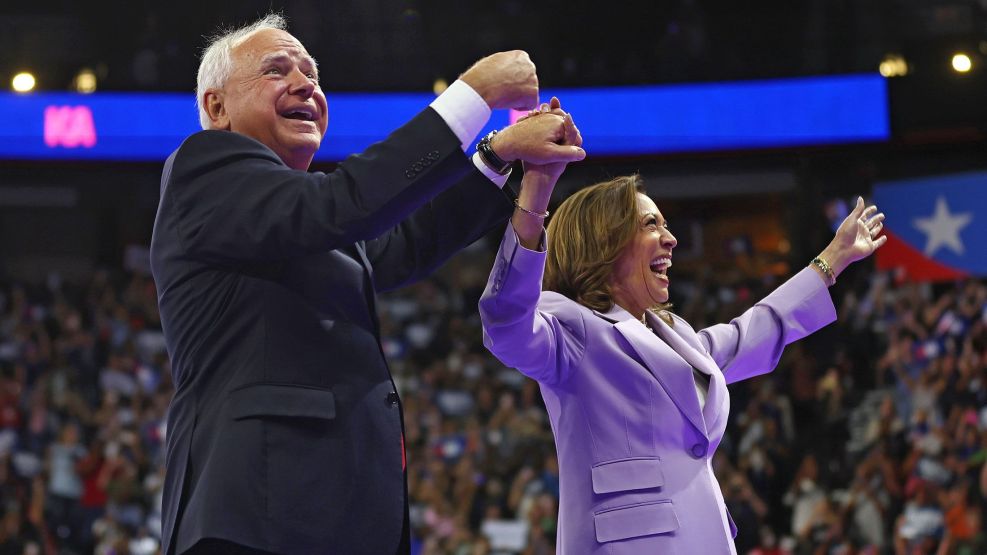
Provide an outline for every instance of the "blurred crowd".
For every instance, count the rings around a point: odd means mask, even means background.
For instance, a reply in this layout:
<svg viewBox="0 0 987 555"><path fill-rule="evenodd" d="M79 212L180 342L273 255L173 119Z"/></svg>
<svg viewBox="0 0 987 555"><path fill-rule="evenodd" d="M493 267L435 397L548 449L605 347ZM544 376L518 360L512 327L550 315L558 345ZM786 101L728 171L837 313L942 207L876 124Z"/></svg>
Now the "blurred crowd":
<svg viewBox="0 0 987 555"><path fill-rule="evenodd" d="M732 421L713 464L737 528L739 554L931 554L982 555L987 549L987 282L974 280L932 286L900 283L894 275L863 268L843 277L833 290L840 322L789 348L775 373L731 386ZM0 284L0 555L79 553L151 555L158 552L167 405L172 394L169 363L160 327L154 284L148 275L101 270L86 283L62 283L54 274L43 284ZM500 364L484 350L476 307L492 258L490 246L481 244L462 253L432 278L380 299L382 342L404 402L414 553L468 555L510 553L553 554L560 479L551 431L536 383ZM735 317L778 284L777 278L708 271L676 279L673 308L698 328Z"/></svg>

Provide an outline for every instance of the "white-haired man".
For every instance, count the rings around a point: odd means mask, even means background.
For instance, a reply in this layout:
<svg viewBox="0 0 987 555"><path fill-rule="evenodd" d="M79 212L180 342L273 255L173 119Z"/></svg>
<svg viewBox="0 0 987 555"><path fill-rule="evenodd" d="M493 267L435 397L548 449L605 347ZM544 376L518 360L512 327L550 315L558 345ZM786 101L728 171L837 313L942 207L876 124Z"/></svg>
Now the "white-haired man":
<svg viewBox="0 0 987 555"><path fill-rule="evenodd" d="M277 15L214 39L202 57L197 95L203 131L190 136L165 163L151 249L152 265L176 391L169 413L162 536L165 553L392 554L410 551L401 405L381 350L374 294L417 280L490 229L505 223L514 206L503 186L510 161L521 159L539 163L582 159L581 148L559 144L575 128L570 117L556 110L528 118L483 141L473 157L464 155L494 108L529 108L538 103L535 68L523 51L498 53L478 61L429 106L385 140L343 161L333 173L306 172L327 128L327 103L319 84L316 63Z"/></svg>

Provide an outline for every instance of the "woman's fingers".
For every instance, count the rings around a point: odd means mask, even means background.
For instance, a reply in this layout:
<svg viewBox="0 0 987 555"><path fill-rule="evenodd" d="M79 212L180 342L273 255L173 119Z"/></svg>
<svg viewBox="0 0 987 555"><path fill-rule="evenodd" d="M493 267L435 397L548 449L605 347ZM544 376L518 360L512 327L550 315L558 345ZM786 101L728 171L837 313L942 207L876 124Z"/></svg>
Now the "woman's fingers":
<svg viewBox="0 0 987 555"><path fill-rule="evenodd" d="M565 144L577 146L582 146L582 137L570 114L566 114L564 118Z"/></svg>
<svg viewBox="0 0 987 555"><path fill-rule="evenodd" d="M884 214L880 213L873 217L867 221L866 226L870 232L873 237L883 228Z"/></svg>
<svg viewBox="0 0 987 555"><path fill-rule="evenodd" d="M877 214L872 216L868 221L869 224L874 225L881 222L885 219L885 214L883 213L879 213Z"/></svg>
<svg viewBox="0 0 987 555"><path fill-rule="evenodd" d="M853 210L852 210L850 215L855 219L859 219L861 216L865 207L865 205L862 197L858 196L856 203Z"/></svg>
<svg viewBox="0 0 987 555"><path fill-rule="evenodd" d="M861 214L860 219L866 222L876 213L877 209L876 205L872 205L865 208Z"/></svg>

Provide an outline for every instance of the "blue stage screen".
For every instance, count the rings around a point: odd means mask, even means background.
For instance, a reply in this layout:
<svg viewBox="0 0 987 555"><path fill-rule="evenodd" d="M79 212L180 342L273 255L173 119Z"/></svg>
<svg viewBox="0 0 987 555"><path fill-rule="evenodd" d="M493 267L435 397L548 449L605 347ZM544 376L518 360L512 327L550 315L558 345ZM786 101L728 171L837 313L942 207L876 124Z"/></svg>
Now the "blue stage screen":
<svg viewBox="0 0 987 555"><path fill-rule="evenodd" d="M589 156L618 156L812 146L881 141L890 137L886 80L878 75L853 75L763 81L542 91L542 101L557 94L580 127ZM199 129L194 96L183 94L141 93L99 93L88 95L64 93L1 94L0 99L0 159L15 160L50 159L63 160L162 161L187 137ZM434 96L426 93L328 93L330 115L327 136L316 158L321 161L338 161L384 137L431 102ZM508 126L512 113L497 110L489 122L487 130Z"/></svg>

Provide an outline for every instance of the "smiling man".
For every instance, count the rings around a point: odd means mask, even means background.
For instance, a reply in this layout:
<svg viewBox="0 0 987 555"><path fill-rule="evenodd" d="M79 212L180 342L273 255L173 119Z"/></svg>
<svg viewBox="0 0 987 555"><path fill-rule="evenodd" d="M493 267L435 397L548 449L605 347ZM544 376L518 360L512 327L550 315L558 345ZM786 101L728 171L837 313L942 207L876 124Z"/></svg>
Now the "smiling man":
<svg viewBox="0 0 987 555"><path fill-rule="evenodd" d="M494 108L530 108L537 104L538 85L534 66L523 51L503 52L481 59L425 109L383 141L346 160L331 174L307 171L327 128L327 101L319 85L317 64L278 16L268 16L251 25L222 34L206 47L199 70L197 98L203 131L190 136L165 163L151 249L152 266L176 392L169 411L162 539L165 553L391 554L409 552L408 508L401 404L381 349L374 295L418 280L492 227L504 224L514 208L508 191L501 191L511 161L560 162L583 158L582 148L557 144L576 128L567 114L543 113L487 138L472 157L464 155Z"/></svg>
<svg viewBox="0 0 987 555"><path fill-rule="evenodd" d="M319 86L317 64L297 39L283 30L275 28L263 28L249 35L232 50L230 59L217 59L214 64L234 68L223 84L217 83L216 67L210 67L213 60L205 56L199 74L203 114L199 115L204 128L229 130L254 138L275 152L287 166L296 169L307 169L327 129L328 113L326 98Z"/></svg>

